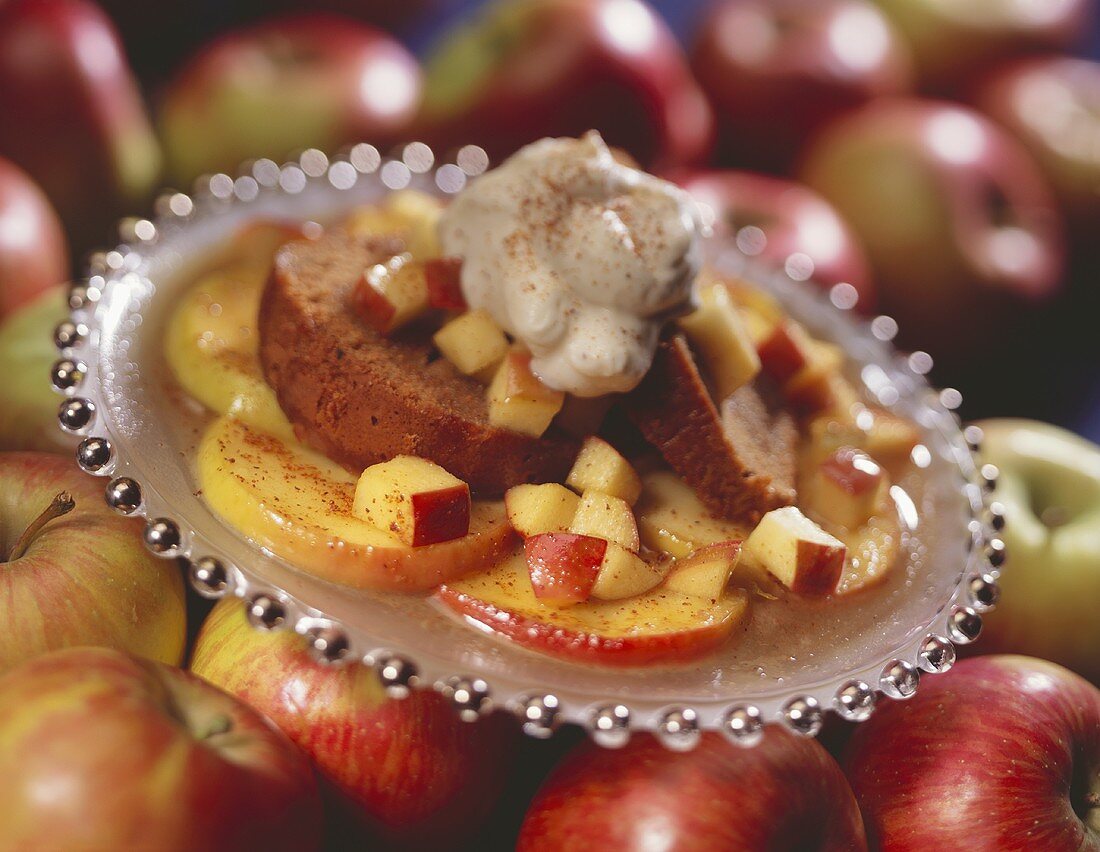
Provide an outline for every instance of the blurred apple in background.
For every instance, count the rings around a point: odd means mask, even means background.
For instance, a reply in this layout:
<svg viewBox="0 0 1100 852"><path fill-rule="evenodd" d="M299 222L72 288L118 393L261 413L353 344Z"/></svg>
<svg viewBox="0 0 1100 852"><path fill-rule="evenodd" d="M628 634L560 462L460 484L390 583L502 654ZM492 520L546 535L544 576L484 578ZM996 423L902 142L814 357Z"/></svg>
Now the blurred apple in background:
<svg viewBox="0 0 1100 852"><path fill-rule="evenodd" d="M1003 130L970 109L945 102L914 99L883 99L839 118L811 140L798 176L830 202L857 233L870 258L882 308L900 322L902 344L922 348L954 362L979 350L1024 310L1056 294L1064 266L1064 228L1051 191L1031 156Z"/></svg>
<svg viewBox="0 0 1100 852"><path fill-rule="evenodd" d="M922 90L936 93L956 91L971 81L972 75L990 67L999 60L1030 53L1069 50L1081 42L1088 31L1093 13L1093 0L875 0L901 33L912 49Z"/></svg>
<svg viewBox="0 0 1100 852"><path fill-rule="evenodd" d="M909 51L880 10L866 0L725 0L714 5L701 21L692 51L692 67L713 105L719 128L719 156L723 164L780 172L787 169L810 134L839 113L879 96L906 94L912 87Z"/></svg>
<svg viewBox="0 0 1100 852"><path fill-rule="evenodd" d="M420 70L415 58L395 39L374 27L334 15L310 14L276 19L222 35L194 55L173 79L166 91L160 116L160 126L172 178L185 185L202 173L233 171L246 159L266 156L280 161L295 150L314 146L330 153L345 143L367 141L383 146L410 139L409 124L420 101Z"/></svg>
<svg viewBox="0 0 1100 852"><path fill-rule="evenodd" d="M10 0L0 4L0 117L0 153L25 170L41 186L63 219L72 249L79 251L97 245L110 235L116 217L142 209L160 178L160 153L139 92L109 18L94 4L85 0Z"/></svg>
<svg viewBox="0 0 1100 852"><path fill-rule="evenodd" d="M978 422L984 432L982 460L996 465L1000 473L995 497L1004 507L1006 524L1003 533L1008 561L1000 581L1002 595L996 610L987 616L979 650L1030 654L1057 662L1100 684L1100 620L1096 611L1100 598L1100 447L1057 426L1025 420L999 419Z"/></svg>
<svg viewBox="0 0 1100 852"><path fill-rule="evenodd" d="M760 744L746 749L735 746L716 733L708 733L692 752L672 752L649 735L638 735L622 749L610 751L590 742L580 745L552 772L527 812L516 849L522 852L541 850L618 850L634 852L656 849L697 850L765 849L778 852L813 849L823 852L867 849L862 820L851 791L838 765L818 743L774 726L769 726Z"/></svg>
<svg viewBox="0 0 1100 852"><path fill-rule="evenodd" d="M860 311L871 311L875 304L875 291L867 260L855 234L826 201L808 188L792 181L747 172L728 170L688 170L675 172L667 176L689 191L695 199L713 210L715 233L735 239L744 252L785 270L796 280L812 279L826 288L845 281L855 289Z"/></svg>
<svg viewBox="0 0 1100 852"><path fill-rule="evenodd" d="M1005 127L1028 148L1046 174L1064 209L1083 248L1095 251L1096 228L1100 220L1100 63L1078 58L1051 56L1022 60L997 69L978 86L972 98L977 107Z"/></svg>
<svg viewBox="0 0 1100 852"><path fill-rule="evenodd" d="M916 696L906 702L888 702L854 732L844 763L865 818L871 847L887 852L922 852L948 849L1071 852L1100 849L1100 690L1055 664L1025 657L987 656L962 661L951 672L923 680Z"/></svg>
<svg viewBox="0 0 1100 852"><path fill-rule="evenodd" d="M22 849L291 850L317 849L322 835L320 805L308 761L273 725L249 708L185 672L108 649L79 648L44 655L0 677L0 849Z"/></svg>
<svg viewBox="0 0 1100 852"><path fill-rule="evenodd" d="M46 197L26 173L7 160L0 158L0 322L44 291L67 281L69 274L69 258L65 235L61 223Z"/></svg>
<svg viewBox="0 0 1100 852"><path fill-rule="evenodd" d="M699 162L710 152L713 141L713 117L702 91L692 77L683 54L673 35L652 8L637 0L518 0L488 4L471 22L445 36L426 63L425 98L415 135L443 151L470 143L482 146L496 162L527 143L545 136L577 136L595 127L609 144L629 151L644 167L663 168Z"/></svg>
<svg viewBox="0 0 1100 852"><path fill-rule="evenodd" d="M324 666L311 659L300 636L290 632L261 633L247 623L240 600L219 602L203 626L192 655L191 670L263 712L311 757L339 813L364 825L376 841L431 847L435 844L459 845L484 821L500 794L510 768L509 754L516 746L518 729L509 717L494 716L472 724L461 721L441 695L431 691L415 691L402 701L387 697L373 670L356 663L339 667Z"/></svg>
<svg viewBox="0 0 1100 852"><path fill-rule="evenodd" d="M0 673L33 656L52 649L81 645L102 645L118 648L167 663L179 664L184 654L185 622L183 584L175 563L153 557L143 545L140 523L110 511L103 499L103 482L83 474L70 457L43 453L0 453L0 577L3 593L0 597ZM67 492L74 504L66 514L55 498Z"/></svg>

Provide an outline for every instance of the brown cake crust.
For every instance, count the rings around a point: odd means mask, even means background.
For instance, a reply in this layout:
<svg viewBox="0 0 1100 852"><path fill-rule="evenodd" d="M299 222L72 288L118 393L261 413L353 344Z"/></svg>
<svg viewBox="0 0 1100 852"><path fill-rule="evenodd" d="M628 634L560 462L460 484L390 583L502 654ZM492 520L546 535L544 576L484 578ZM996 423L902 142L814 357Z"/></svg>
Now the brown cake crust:
<svg viewBox="0 0 1100 852"><path fill-rule="evenodd" d="M766 388L753 383L742 387L723 402L721 413L712 400L686 340L682 335L675 335L661 342L652 367L642 383L625 400L626 411L646 439L657 448L671 467L689 484L708 508L719 516L755 524L765 512L795 503L795 469L798 432L793 416L774 403Z"/></svg>
<svg viewBox="0 0 1100 852"><path fill-rule="evenodd" d="M399 240L356 237L337 229L314 241L295 241L280 249L262 299L259 318L260 360L282 408L302 439L355 473L400 454L416 455L436 462L481 494L498 494L517 483L563 481L578 451L578 441L553 429L539 439L490 425L484 386L459 372L433 348L428 327L409 327L387 338L365 325L348 308L350 292L366 268L404 250Z"/></svg>

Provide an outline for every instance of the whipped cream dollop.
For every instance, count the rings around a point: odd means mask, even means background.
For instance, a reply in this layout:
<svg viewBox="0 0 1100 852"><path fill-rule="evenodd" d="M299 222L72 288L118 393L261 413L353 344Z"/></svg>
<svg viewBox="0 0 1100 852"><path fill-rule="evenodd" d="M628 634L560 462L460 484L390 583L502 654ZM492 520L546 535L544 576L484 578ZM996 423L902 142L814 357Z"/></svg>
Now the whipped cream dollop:
<svg viewBox="0 0 1100 852"><path fill-rule="evenodd" d="M584 397L632 390L650 368L664 322L691 307L692 283L701 266L701 223L697 207L688 194L674 185L617 161L597 132L579 138L544 139L524 147L498 167L477 179L455 198L441 217L440 236L444 254L463 257L461 284L468 305L488 311L498 324L532 352L532 371L549 387Z"/></svg>

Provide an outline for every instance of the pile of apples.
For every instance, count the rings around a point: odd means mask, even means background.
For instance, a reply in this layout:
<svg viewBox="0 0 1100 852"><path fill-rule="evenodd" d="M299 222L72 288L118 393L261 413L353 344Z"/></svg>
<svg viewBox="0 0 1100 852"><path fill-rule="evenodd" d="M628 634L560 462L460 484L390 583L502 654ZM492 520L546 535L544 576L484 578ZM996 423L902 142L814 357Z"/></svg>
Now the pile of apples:
<svg viewBox="0 0 1100 852"><path fill-rule="evenodd" d="M489 6L467 26L445 34L424 66L392 36L365 21L405 19L433 3L324 0L298 12L290 0L185 5L82 0L9 0L0 4L0 356L8 371L0 389L0 805L0 848L306 849L352 843L372 848L679 849L1100 849L1100 504L1100 448L1054 426L1018 420L985 421L985 460L997 465L1009 560L979 651L1023 652L1059 663L1006 655L966 659L905 702L889 702L857 730L827 729L823 744L769 726L750 750L708 733L694 752L672 754L644 735L614 753L596 748L570 728L541 743L501 712L467 724L432 690L392 697L369 668L318 664L291 631L258 632L239 601L211 605L185 593L180 566L149 556L134 521L110 514L96 485L77 472L44 377L55 355L50 333L67 308L62 284L89 250L112 242L116 218L149 212L155 191L256 158L368 140L384 150L415 137L444 155L476 142L496 160L537 137L597 130L648 168L677 180L713 211L716 231L797 279L812 279L865 312L883 310L898 318L906 343L932 351L942 363L966 362L1063 288L1067 273L1093 261L1100 210L1100 64L1067 56L1097 10L1090 0L984 3L935 0L714 0L700 16L686 51L651 7L638 0L521 0ZM635 483L619 465L599 464L606 478L569 492L559 520L545 494L512 493L508 512L530 529L531 560L561 567L564 537L616 543L575 566L588 594L610 578L608 551L635 568L636 537L657 521L631 507ZM735 556L717 551L680 578L688 594L710 594ZM548 595L581 595L557 570ZM475 374L498 362L498 345L467 370ZM197 45L222 22L238 27ZM450 328L458 342L481 331Z"/></svg>

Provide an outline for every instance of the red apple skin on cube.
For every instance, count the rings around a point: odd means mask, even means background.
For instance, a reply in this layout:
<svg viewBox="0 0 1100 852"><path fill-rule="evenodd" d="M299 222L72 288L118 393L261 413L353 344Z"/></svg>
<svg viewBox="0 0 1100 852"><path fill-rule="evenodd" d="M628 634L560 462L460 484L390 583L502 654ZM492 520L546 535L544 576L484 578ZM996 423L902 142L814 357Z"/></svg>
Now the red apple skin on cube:
<svg viewBox="0 0 1100 852"><path fill-rule="evenodd" d="M413 545L415 547L455 540L468 534L470 522L470 498L468 485L462 484L451 488L412 495L412 512L415 519Z"/></svg>
<svg viewBox="0 0 1100 852"><path fill-rule="evenodd" d="M791 588L792 592L808 595L825 595L835 590L840 578L847 556L846 548L830 546L808 541L800 541L798 545L797 557L799 566L805 565L805 569L799 571Z"/></svg>
<svg viewBox="0 0 1100 852"><path fill-rule="evenodd" d="M806 346L807 341L805 333L799 327L789 323L780 323L773 331L758 347L758 351L763 369L776 381L784 383L791 379L809 364L810 358Z"/></svg>
<svg viewBox="0 0 1100 852"><path fill-rule="evenodd" d="M883 472L877 463L867 455L853 448L841 448L821 464L822 473L839 488L849 495L864 495L876 489L883 480Z"/></svg>
<svg viewBox="0 0 1100 852"><path fill-rule="evenodd" d="M608 545L607 541L591 536L568 533L545 533L525 539L525 555L533 589L537 598L550 602L565 603L583 602L588 599L602 564Z"/></svg>
<svg viewBox="0 0 1100 852"><path fill-rule="evenodd" d="M388 333L396 311L394 305L373 287L369 283L365 274L356 285L352 292L351 299L351 307L354 312L362 321L382 334Z"/></svg>
<svg viewBox="0 0 1100 852"><path fill-rule="evenodd" d="M428 302L431 307L446 310L465 311L467 306L461 287L461 278L462 258L454 257L428 259L423 265L428 295Z"/></svg>

